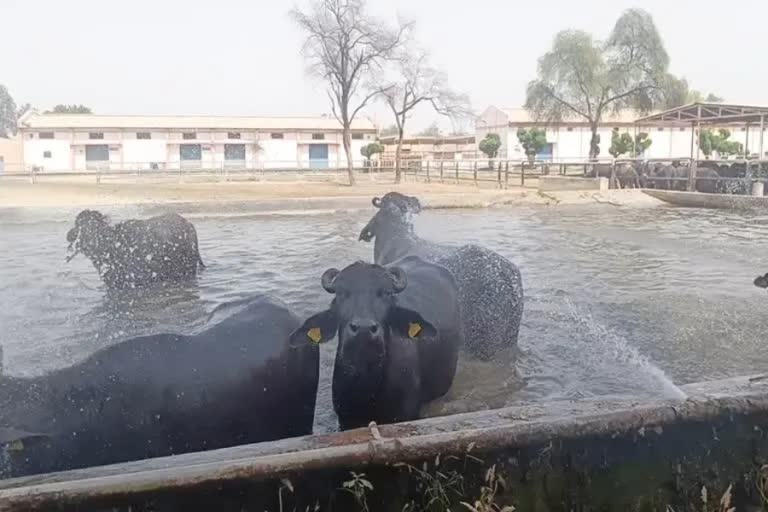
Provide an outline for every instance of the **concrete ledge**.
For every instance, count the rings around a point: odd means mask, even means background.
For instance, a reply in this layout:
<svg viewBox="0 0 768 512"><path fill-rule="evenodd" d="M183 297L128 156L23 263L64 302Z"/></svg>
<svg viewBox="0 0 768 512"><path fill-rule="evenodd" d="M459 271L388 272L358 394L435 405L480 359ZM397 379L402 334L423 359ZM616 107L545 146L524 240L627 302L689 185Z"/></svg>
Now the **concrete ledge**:
<svg viewBox="0 0 768 512"><path fill-rule="evenodd" d="M578 191L582 190L607 191L609 187L609 182L607 178L592 178L578 177L556 176L541 176L539 179L539 191L545 192L556 191Z"/></svg>

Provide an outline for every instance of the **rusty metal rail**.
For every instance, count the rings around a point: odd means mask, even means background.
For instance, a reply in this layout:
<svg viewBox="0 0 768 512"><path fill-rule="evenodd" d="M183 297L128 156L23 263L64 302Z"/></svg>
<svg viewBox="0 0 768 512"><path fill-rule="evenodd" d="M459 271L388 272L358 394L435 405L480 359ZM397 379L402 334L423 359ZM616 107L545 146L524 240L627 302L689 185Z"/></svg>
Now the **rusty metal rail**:
<svg viewBox="0 0 768 512"><path fill-rule="evenodd" d="M640 401L620 398L538 404L434 418L418 421L325 435L320 435L102 467L0 481L0 512L40 510L52 506L58 509L127 498L135 498L162 491L188 490L208 485L237 481L261 481L278 479L282 476L319 470L360 467L426 460L438 455L461 454L472 450L482 453L558 440L589 438L605 439L607 443L618 435L687 422L706 422L724 418L768 414L768 377L757 376L683 386L682 390L689 397L685 400L661 401Z"/></svg>

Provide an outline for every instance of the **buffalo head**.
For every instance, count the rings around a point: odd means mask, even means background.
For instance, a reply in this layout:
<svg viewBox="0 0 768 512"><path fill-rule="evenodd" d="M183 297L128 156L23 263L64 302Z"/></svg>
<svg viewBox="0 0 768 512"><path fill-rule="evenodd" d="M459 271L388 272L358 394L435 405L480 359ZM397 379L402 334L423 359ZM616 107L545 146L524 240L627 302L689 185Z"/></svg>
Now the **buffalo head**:
<svg viewBox="0 0 768 512"><path fill-rule="evenodd" d="M369 222L361 231L359 240L368 242L372 240L376 235L377 228L384 222L393 222L410 223L410 216L421 212L422 208L419 200L415 197L409 196L396 192L389 192L381 198L375 196L372 200L373 206L380 209Z"/></svg>
<svg viewBox="0 0 768 512"><path fill-rule="evenodd" d="M297 346L308 342L319 343L328 341L338 334L338 357L349 370L382 368L386 358L388 342L394 337L417 340L423 336L436 336L436 328L424 320L418 312L398 306L397 295L407 288L407 278L405 272L397 267L386 268L379 265L357 262L342 270L330 269L323 274L321 280L323 288L334 296L329 309L310 317L291 336L291 346Z"/></svg>
<svg viewBox="0 0 768 512"><path fill-rule="evenodd" d="M768 289L768 272L764 275L758 276L754 281L754 285L760 288L767 289Z"/></svg>
<svg viewBox="0 0 768 512"><path fill-rule="evenodd" d="M111 243L111 228L106 217L98 211L92 210L83 210L77 216L75 220L75 226L67 233L68 249L70 253L66 260L69 261L79 253L83 253L87 257L93 260L101 258L105 252L109 243Z"/></svg>

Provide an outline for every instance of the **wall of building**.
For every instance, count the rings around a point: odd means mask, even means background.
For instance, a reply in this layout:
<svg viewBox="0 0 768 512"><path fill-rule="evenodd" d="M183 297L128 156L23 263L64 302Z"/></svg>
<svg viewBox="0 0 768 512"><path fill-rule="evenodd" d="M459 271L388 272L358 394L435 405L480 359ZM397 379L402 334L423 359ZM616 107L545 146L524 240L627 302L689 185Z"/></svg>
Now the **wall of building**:
<svg viewBox="0 0 768 512"><path fill-rule="evenodd" d="M40 139L38 133L33 133L31 139L28 134L24 134L23 139L23 152L25 165L38 167L44 170L51 171L67 170L71 168L72 164L71 143L71 134L66 132L54 132L54 139Z"/></svg>
<svg viewBox="0 0 768 512"><path fill-rule="evenodd" d="M29 166L38 166L49 171L84 170L88 167L86 157L86 147L95 144L104 144L110 146L108 168L115 169L151 169L153 163L157 163L159 168L177 169L181 166L180 149L181 144L197 144L201 146L201 156L200 163L188 161L187 165L217 168L225 164L225 146L229 144L243 144L245 148L245 163L247 167L260 168L292 167L300 164L309 165L309 144L328 144L328 165L332 167L346 165L346 159L343 149L341 132L325 131L278 131L283 134L283 139L272 139L269 130L231 130L240 134L240 138L229 138L227 130L188 130L195 133L195 139L184 139L183 135L187 130L93 130L56 130L54 140L40 139L38 130L26 130L19 151L19 162L23 161ZM363 139L352 139L353 161L357 164L363 160L359 150L375 138L372 133L364 135ZM96 132L103 133L103 139L91 139L88 133ZM150 139L138 139L137 132L150 132ZM312 133L323 133L323 140L313 139ZM51 153L50 159L44 156L46 151Z"/></svg>
<svg viewBox="0 0 768 512"><path fill-rule="evenodd" d="M526 158L517 138L517 132L520 127L527 128L541 125L534 123L528 114L520 109L501 109L491 106L482 113L476 123L476 139L478 143L489 133L497 133L503 141L499 156L513 159ZM644 155L648 158L681 158L690 157L692 130L691 125L673 126L639 126L636 130L648 133L653 143ZM553 157L561 159L577 158L582 159L588 156L591 136L590 129L584 122L569 121L556 125L546 126L547 139L553 146ZM613 128L618 128L621 133L635 134L635 125L628 120L634 117L625 115L622 120L616 120L602 124L597 132L601 135L600 158L610 158L609 150ZM760 127L752 124L747 131L747 126L739 126L727 127L731 132L731 140L737 141L746 146L751 154L759 154ZM763 156L768 157L768 130L764 133ZM709 129L717 130L717 126Z"/></svg>

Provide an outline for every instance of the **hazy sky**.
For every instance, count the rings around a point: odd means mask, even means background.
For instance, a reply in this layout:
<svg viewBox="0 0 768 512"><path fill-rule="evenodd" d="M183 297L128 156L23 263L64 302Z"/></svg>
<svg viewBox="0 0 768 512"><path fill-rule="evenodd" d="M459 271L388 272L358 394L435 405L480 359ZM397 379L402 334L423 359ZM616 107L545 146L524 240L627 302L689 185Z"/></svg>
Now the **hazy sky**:
<svg viewBox="0 0 768 512"><path fill-rule="evenodd" d="M29 102L41 109L57 103L84 103L100 114L315 115L330 112L321 84L304 75L305 65L299 52L303 36L287 16L292 1L240 0L0 0L0 82L7 86L18 103ZM736 0L733 4L703 0L597 0L551 0L538 2L505 0L369 0L371 12L393 21L399 15L416 21L418 42L432 54L433 64L448 74L452 86L469 94L476 111L490 105L519 106L524 100L525 84L535 76L537 58L550 47L554 33L565 28L583 28L603 38L623 9L640 5L652 13L671 57L671 71L687 78L694 88L720 95L732 102L768 104L768 37L765 30L768 8L767 0ZM382 125L389 124L388 112L378 105L367 114ZM413 130L428 124L433 116L425 108L414 117Z"/></svg>

